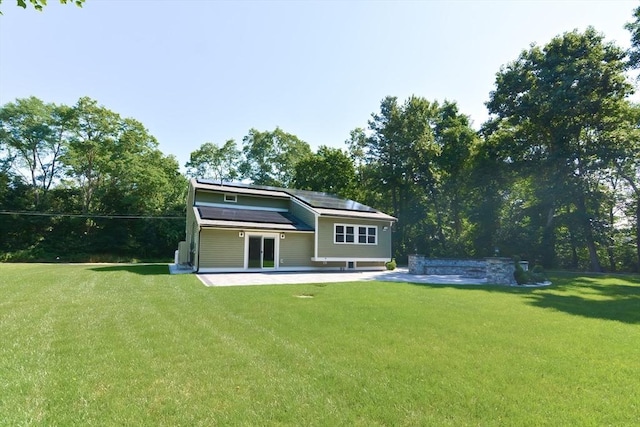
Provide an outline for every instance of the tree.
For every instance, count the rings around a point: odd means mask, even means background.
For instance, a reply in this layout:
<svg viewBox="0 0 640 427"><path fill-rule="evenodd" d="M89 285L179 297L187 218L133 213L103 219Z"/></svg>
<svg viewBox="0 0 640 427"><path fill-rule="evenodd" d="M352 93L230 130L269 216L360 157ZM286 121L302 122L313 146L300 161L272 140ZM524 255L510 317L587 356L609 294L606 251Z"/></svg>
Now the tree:
<svg viewBox="0 0 640 427"><path fill-rule="evenodd" d="M233 181L239 177L238 167L239 167L241 154L237 147L236 142L232 139L226 142L222 147L212 143L203 143L200 148L191 153L189 162L185 164L187 171L187 175L196 178L211 178L221 182L226 181Z"/></svg>
<svg viewBox="0 0 640 427"><path fill-rule="evenodd" d="M556 37L543 48L533 45L530 50L522 52L519 58L501 69L496 78L496 86L487 105L492 118L485 128L501 140L499 144L509 147L502 159L525 174L535 175L541 198L536 201L546 212L547 221L542 234L544 250L549 254L554 254L555 217L561 207L569 206L575 214L589 254L591 269L601 271L594 225L597 219L591 202L600 193L598 172L612 165L614 151L610 137L625 120L626 97L633 91L625 76L624 52L613 44L603 42L603 37L590 27L583 34L575 31ZM547 263L553 263L553 256L547 258Z"/></svg>
<svg viewBox="0 0 640 427"><path fill-rule="evenodd" d="M156 140L139 121L123 117L88 98L82 98L72 107L44 103L35 97L8 104L0 109L0 205L4 211L0 226L0 251L4 260L19 254L19 260L50 260L57 255L84 260L93 253L135 257L169 257L184 231L184 214L187 184L174 157L162 155ZM37 210L26 215L20 211Z"/></svg>
<svg viewBox="0 0 640 427"><path fill-rule="evenodd" d="M252 128L243 139L243 152L244 158L240 167L240 172L243 177L251 180L254 184L284 187L290 186L295 173L295 166L297 162L312 154L308 144L297 137L278 128L271 132L267 131L261 132Z"/></svg>
<svg viewBox="0 0 640 427"><path fill-rule="evenodd" d="M634 226L635 232L635 253L636 251L635 267L636 271L640 270L640 106L636 105L630 105L627 114L630 119L626 126L620 126L612 136L616 141L616 145L617 149L615 163L614 178L621 178L620 199L624 201L625 209Z"/></svg>
<svg viewBox="0 0 640 427"><path fill-rule="evenodd" d="M101 106L94 100L87 97L82 97L73 108L72 119L72 132L69 140L68 151L63 157L67 176L73 179L82 192L81 213L93 212L98 199L95 194L97 190L101 188L107 176L108 171L113 169L109 164L116 147L120 132L121 119L119 115Z"/></svg>
<svg viewBox="0 0 640 427"><path fill-rule="evenodd" d="M69 109L64 106L57 106L53 104L46 104L35 96L24 99L18 99L13 103L6 104L0 110L0 144L6 152L6 160L11 166L11 170L17 175L22 177L25 183L32 186L34 190L34 208L39 208L42 200L47 194L55 179L59 177L61 170L59 160L65 149L65 139L68 132L70 118Z"/></svg>
<svg viewBox="0 0 640 427"><path fill-rule="evenodd" d="M354 198L353 192L355 188L355 171L353 163L347 154L340 149L325 146L321 146L316 153L309 156L297 162L295 166L295 174L292 183L294 188L306 190L325 192L347 198Z"/></svg>
<svg viewBox="0 0 640 427"><path fill-rule="evenodd" d="M42 11L47 4L47 0L16 0L17 6L21 7L26 10L28 4L31 4L37 11ZM79 7L83 7L82 6L85 0L59 0L61 4L65 4L70 3L74 4ZM0 0L0 4L1 6L2 0Z"/></svg>
<svg viewBox="0 0 640 427"><path fill-rule="evenodd" d="M388 97L382 100L379 113L372 114L372 118L369 122L369 135L357 129L351 133L351 138L347 142L351 156L358 162L358 179L368 202L380 209L392 212L398 219L394 244L395 255L400 259L415 251L441 256L464 255L469 249L462 241L465 211L465 196L464 189L467 160L477 139L475 132L470 128L468 118L458 112L456 104L446 101L443 105L413 96L400 105L395 97Z"/></svg>
<svg viewBox="0 0 640 427"><path fill-rule="evenodd" d="M634 21L629 23L625 24L625 28L631 33L631 47L628 52L628 64L630 68L640 68L640 5L634 11L633 15L635 19Z"/></svg>

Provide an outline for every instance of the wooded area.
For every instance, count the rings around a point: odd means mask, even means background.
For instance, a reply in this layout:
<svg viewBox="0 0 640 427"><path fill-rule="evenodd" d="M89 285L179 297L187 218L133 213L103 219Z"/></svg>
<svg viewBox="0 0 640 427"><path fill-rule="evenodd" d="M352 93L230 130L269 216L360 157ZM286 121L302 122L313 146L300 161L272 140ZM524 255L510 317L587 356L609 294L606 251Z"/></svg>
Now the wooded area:
<svg viewBox="0 0 640 427"><path fill-rule="evenodd" d="M360 201L397 217L393 252L401 264L411 252L437 257L515 256L551 268L586 269L594 271L638 271L640 267L640 107L629 101L635 84L628 74L640 63L640 7L628 27L634 47L628 52L607 41L593 29L564 33L543 46L533 46L499 70L487 106L491 118L476 132L454 101L437 102L414 96L402 101L389 95L371 116L366 129L353 129L343 149L322 146L314 153L307 142L278 128L272 131L249 130L239 146L233 139L219 145L207 141L191 154L184 177L175 158L161 153L157 142L139 122L110 111L95 100L83 97L73 106L46 103L35 97L14 100L0 108L0 259L5 261L60 260L169 259L183 238L187 177L205 177L222 181L245 180L257 184L323 191Z"/></svg>

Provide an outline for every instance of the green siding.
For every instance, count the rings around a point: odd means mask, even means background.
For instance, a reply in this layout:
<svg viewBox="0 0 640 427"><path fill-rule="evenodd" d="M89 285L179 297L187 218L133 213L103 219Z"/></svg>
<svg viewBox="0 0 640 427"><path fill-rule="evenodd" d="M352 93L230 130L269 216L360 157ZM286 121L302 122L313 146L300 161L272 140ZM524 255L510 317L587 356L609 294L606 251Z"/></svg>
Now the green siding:
<svg viewBox="0 0 640 427"><path fill-rule="evenodd" d="M190 232L192 227L192 223L195 222L195 215L192 209L194 197L194 189L190 182L189 186L187 198L186 221L186 229L185 227L186 240L189 244L191 241L190 236Z"/></svg>
<svg viewBox="0 0 640 427"><path fill-rule="evenodd" d="M245 239L239 237L238 230L230 230L202 229L200 236L200 251L199 264L198 268L244 268L244 245Z"/></svg>
<svg viewBox="0 0 640 427"><path fill-rule="evenodd" d="M190 252L187 254L188 262L197 267L197 257L195 253L195 249L198 243L198 227L194 211L193 210L194 189L190 182L188 191L187 202L185 236L186 246Z"/></svg>
<svg viewBox="0 0 640 427"><path fill-rule="evenodd" d="M378 221L343 218L327 218L320 217L318 224L318 257L331 257L352 258L356 260L359 258L391 258L391 228L389 227L386 232L382 230L384 226L389 226L389 221ZM333 242L334 236L334 223L370 226L377 226L378 240L377 245L351 244L336 244Z"/></svg>
<svg viewBox="0 0 640 427"><path fill-rule="evenodd" d="M297 203L292 200L289 207L289 212L299 219L312 228L315 228L315 214L309 210Z"/></svg>
<svg viewBox="0 0 640 427"><path fill-rule="evenodd" d="M285 239L280 239L280 251L279 255L280 261L280 268L301 267L313 266L311 259L313 257L314 233L285 233Z"/></svg>
<svg viewBox="0 0 640 427"><path fill-rule="evenodd" d="M237 202L224 202L224 193L199 190L196 192L195 203L200 202L221 204L239 208L243 206L273 208L287 210L289 206L289 199L252 196L237 194Z"/></svg>

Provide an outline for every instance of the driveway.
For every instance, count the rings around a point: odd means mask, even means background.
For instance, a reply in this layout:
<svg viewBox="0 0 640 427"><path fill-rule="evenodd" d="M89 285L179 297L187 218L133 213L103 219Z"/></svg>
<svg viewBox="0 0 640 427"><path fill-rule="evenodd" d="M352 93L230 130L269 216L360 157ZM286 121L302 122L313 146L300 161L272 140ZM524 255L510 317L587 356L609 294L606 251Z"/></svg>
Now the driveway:
<svg viewBox="0 0 640 427"><path fill-rule="evenodd" d="M371 281L405 282L429 284L441 284L474 285L486 284L486 279L475 279L450 275L415 275L409 274L407 268L401 268L391 271L365 271L343 272L284 272L230 273L218 273L196 274L205 286L236 286L259 285L290 284Z"/></svg>

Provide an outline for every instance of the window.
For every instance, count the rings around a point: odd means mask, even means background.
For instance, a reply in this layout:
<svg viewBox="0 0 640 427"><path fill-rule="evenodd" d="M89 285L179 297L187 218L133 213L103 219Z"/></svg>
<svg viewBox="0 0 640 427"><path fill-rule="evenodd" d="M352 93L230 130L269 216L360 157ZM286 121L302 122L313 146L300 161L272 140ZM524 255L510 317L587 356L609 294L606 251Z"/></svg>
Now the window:
<svg viewBox="0 0 640 427"><path fill-rule="evenodd" d="M236 203L237 201L237 195L233 194L225 194L224 197L224 201L227 202Z"/></svg>
<svg viewBox="0 0 640 427"><path fill-rule="evenodd" d="M334 224L334 243L341 244L360 244L377 245L377 227L375 226L352 225L344 224Z"/></svg>

